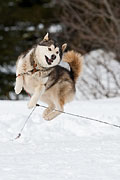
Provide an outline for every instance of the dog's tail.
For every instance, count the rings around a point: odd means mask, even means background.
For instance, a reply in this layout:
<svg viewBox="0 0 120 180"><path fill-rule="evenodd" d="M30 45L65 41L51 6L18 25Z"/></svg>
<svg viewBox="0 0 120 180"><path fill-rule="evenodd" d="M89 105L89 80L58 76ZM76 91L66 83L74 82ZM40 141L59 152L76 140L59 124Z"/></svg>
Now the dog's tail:
<svg viewBox="0 0 120 180"><path fill-rule="evenodd" d="M82 70L82 65L83 59L82 55L72 50L73 51L69 51L65 53L63 57L63 61L68 63L69 64L71 69L70 73L73 80L76 82L76 81L78 78Z"/></svg>

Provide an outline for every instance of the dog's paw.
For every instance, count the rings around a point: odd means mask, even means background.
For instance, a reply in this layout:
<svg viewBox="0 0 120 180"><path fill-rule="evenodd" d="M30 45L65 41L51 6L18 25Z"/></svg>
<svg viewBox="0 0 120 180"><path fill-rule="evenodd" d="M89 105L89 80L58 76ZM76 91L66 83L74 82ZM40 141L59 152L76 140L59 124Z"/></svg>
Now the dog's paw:
<svg viewBox="0 0 120 180"><path fill-rule="evenodd" d="M27 103L29 104L27 105L29 109L30 109L36 106L36 103L31 101Z"/></svg>
<svg viewBox="0 0 120 180"><path fill-rule="evenodd" d="M43 118L44 118L51 112L49 108L48 108L44 110L43 114Z"/></svg>
<svg viewBox="0 0 120 180"><path fill-rule="evenodd" d="M43 116L43 118L47 120L47 116L49 116L54 110L54 106L50 107L47 107L49 108L45 109L42 116Z"/></svg>
<svg viewBox="0 0 120 180"><path fill-rule="evenodd" d="M55 118L60 114L62 113L55 111L52 112L48 114L49 115L44 116L44 119L49 121L50 120L54 119Z"/></svg>
<svg viewBox="0 0 120 180"><path fill-rule="evenodd" d="M56 116L57 115L53 112L51 113L50 113L43 117L45 120L49 121L55 118Z"/></svg>
<svg viewBox="0 0 120 180"><path fill-rule="evenodd" d="M20 94L20 93L22 90L23 89L17 86L16 85L14 89L16 94Z"/></svg>
<svg viewBox="0 0 120 180"><path fill-rule="evenodd" d="M44 118L44 119L48 121L52 120L54 118L52 118L48 115L42 117Z"/></svg>

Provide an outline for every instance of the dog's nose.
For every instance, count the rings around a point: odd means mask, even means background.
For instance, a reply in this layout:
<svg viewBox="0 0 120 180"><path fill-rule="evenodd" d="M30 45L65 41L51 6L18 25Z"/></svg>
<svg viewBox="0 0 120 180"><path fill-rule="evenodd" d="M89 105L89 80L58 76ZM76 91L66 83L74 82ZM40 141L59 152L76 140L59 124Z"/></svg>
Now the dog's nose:
<svg viewBox="0 0 120 180"><path fill-rule="evenodd" d="M55 60L56 59L56 55L52 54L51 57L52 60Z"/></svg>

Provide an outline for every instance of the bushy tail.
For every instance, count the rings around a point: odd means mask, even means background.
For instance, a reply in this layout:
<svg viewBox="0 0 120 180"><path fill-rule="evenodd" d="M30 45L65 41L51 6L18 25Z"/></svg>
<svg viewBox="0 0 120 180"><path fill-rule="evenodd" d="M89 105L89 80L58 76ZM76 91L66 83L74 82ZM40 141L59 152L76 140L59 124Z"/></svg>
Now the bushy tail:
<svg viewBox="0 0 120 180"><path fill-rule="evenodd" d="M76 82L76 81L78 78L82 70L82 65L83 59L82 55L72 50L73 51L69 51L65 53L63 57L63 61L68 63L70 65L71 71L70 72L72 77L75 82Z"/></svg>

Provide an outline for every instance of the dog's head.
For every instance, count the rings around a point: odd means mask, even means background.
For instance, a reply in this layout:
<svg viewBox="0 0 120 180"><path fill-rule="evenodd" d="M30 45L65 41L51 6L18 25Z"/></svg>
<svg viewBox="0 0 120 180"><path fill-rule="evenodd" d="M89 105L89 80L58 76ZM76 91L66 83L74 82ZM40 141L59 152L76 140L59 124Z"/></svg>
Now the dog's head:
<svg viewBox="0 0 120 180"><path fill-rule="evenodd" d="M42 41L38 44L37 43L35 54L38 62L42 67L46 67L46 68L55 66L59 64L61 60L63 52L64 52L67 46L67 44L63 44L61 47L58 45L57 44L54 40L50 39L49 40L48 34L49 33L47 33Z"/></svg>

